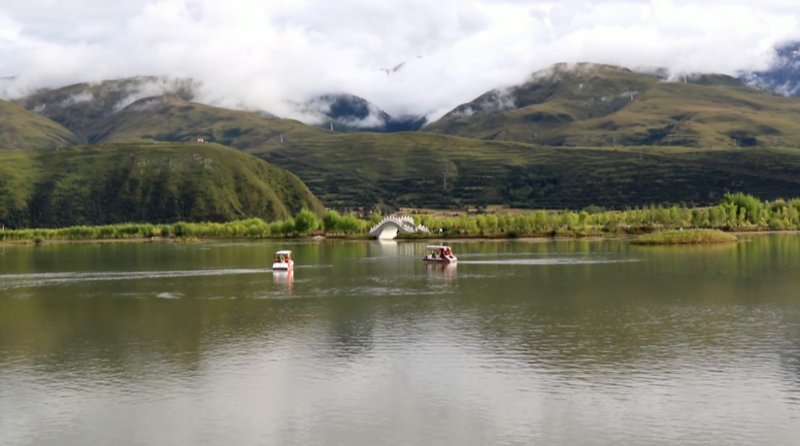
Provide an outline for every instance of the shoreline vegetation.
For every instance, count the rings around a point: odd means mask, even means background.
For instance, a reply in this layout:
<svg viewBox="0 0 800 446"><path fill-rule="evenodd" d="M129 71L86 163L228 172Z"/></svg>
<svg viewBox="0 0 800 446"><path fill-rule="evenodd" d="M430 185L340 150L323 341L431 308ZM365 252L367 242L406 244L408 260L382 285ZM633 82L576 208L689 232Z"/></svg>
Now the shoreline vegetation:
<svg viewBox="0 0 800 446"><path fill-rule="evenodd" d="M719 233L800 230L800 199L765 201L742 193L726 194L718 205L708 207L654 206L618 211L588 208L580 211L561 210L557 211L534 210L515 213L443 214L411 214L415 222L431 229L431 233L399 235L398 239L495 238L548 237L607 237L652 234L672 230L678 234L667 233L662 242L690 237L694 230L715 230ZM369 238L368 230L383 217L378 213L367 219L360 218L353 213L341 214L330 209L321 216L303 209L293 218L270 222L255 218L220 223L212 222L182 222L167 224L133 223L55 228L0 229L0 243L42 243L46 241L117 240L171 240L291 238L314 236L359 239Z"/></svg>
<svg viewBox="0 0 800 446"><path fill-rule="evenodd" d="M694 245L717 244L734 243L738 242L738 238L734 235L718 230L710 229L690 229L688 230L669 230L648 234L642 235L631 241L632 244L641 245Z"/></svg>

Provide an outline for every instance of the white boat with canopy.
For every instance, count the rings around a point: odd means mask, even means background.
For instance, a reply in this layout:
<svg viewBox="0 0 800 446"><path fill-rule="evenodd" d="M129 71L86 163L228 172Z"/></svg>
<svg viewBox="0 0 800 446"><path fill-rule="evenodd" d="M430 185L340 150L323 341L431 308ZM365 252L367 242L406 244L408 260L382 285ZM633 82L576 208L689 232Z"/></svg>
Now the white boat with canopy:
<svg viewBox="0 0 800 446"><path fill-rule="evenodd" d="M426 248L426 253L423 258L423 262L432 263L455 263L457 259L452 250L452 248L446 245L428 245Z"/></svg>
<svg viewBox="0 0 800 446"><path fill-rule="evenodd" d="M293 270L294 262L292 258L292 252L289 250L280 250L275 253L274 257L274 261L272 267L273 271L289 271Z"/></svg>

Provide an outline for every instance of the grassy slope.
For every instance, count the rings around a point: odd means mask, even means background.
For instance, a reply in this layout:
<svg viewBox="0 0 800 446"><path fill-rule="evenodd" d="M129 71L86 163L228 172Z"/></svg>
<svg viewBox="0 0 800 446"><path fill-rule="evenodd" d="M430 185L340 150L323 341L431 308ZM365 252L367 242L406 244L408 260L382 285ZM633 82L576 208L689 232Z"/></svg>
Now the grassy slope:
<svg viewBox="0 0 800 446"><path fill-rule="evenodd" d="M0 100L0 150L17 149L23 148L33 150L50 149L73 144L79 139L71 131L48 119L30 112L11 102Z"/></svg>
<svg viewBox="0 0 800 446"><path fill-rule="evenodd" d="M665 82L655 76L631 72L617 67L587 65L572 69L556 66L552 71L538 76L527 83L502 91L491 91L471 102L460 106L426 129L431 131L483 139L511 140L546 145L590 146L638 145L684 146L710 148L730 148L746 146L785 147L800 147L800 101L795 98L787 98L771 95L751 89L723 76L706 76L693 78L686 82Z"/></svg>
<svg viewBox="0 0 800 446"><path fill-rule="evenodd" d="M618 208L656 203L715 204L727 191L745 191L764 198L795 196L800 186L800 151L790 149L726 150L696 150L665 148L545 148L516 143L477 140L423 133L387 134L338 134L261 148L256 154L299 175L326 205L338 207L368 206L383 201L393 206L446 207L502 203L514 206L534 208L580 208L591 205ZM443 179L447 171L447 186Z"/></svg>
<svg viewBox="0 0 800 446"><path fill-rule="evenodd" d="M0 199L0 221L11 227L35 226L59 226L140 221L154 222L224 220L255 216L270 220L287 217L303 208L322 211L321 204L295 176L244 153L213 144L154 144L150 143L71 147L55 152L0 152L0 191L5 192Z"/></svg>
<svg viewBox="0 0 800 446"><path fill-rule="evenodd" d="M796 195L800 153L789 150L702 150L683 148L553 148L511 142L489 141L423 132L385 134L363 133L331 133L294 121L260 116L255 113L229 110L172 99L146 99L130 106L105 124L106 133L101 139L111 141L140 141L159 140L192 141L199 137L224 143L249 152L297 174L326 205L335 208L370 207L374 205L447 207L502 203L520 207L579 208L593 204L613 208L659 203L691 202L701 204L714 203L727 191L746 191L764 198ZM445 170L448 176L446 189L444 183Z"/></svg>

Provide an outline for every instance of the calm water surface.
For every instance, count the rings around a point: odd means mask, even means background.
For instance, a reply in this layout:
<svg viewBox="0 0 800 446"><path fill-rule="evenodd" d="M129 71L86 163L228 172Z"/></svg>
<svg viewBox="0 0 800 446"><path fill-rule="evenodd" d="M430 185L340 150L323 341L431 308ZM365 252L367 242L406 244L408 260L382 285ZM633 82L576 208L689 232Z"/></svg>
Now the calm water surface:
<svg viewBox="0 0 800 446"><path fill-rule="evenodd" d="M197 444L406 445L587 445L798 444L800 434L800 235L753 236L735 246L704 248L641 248L620 241L490 242L453 242L459 265L445 268L421 264L424 243L343 242L168 244L94 244L0 247L0 445L193 445ZM298 264L292 277L275 275L269 270L273 250L292 248Z"/></svg>

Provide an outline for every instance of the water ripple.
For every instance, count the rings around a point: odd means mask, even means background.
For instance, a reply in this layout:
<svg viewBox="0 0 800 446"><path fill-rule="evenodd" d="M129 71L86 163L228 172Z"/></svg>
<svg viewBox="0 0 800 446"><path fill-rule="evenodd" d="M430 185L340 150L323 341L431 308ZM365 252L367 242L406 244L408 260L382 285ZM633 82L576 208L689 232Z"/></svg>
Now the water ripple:
<svg viewBox="0 0 800 446"><path fill-rule="evenodd" d="M151 279L220 276L246 274L258 274L270 272L272 269L258 269L237 268L233 269L178 270L168 271L126 271L90 272L66 272L19 274L0 274L0 289L6 289L50 285L61 285L86 282Z"/></svg>

